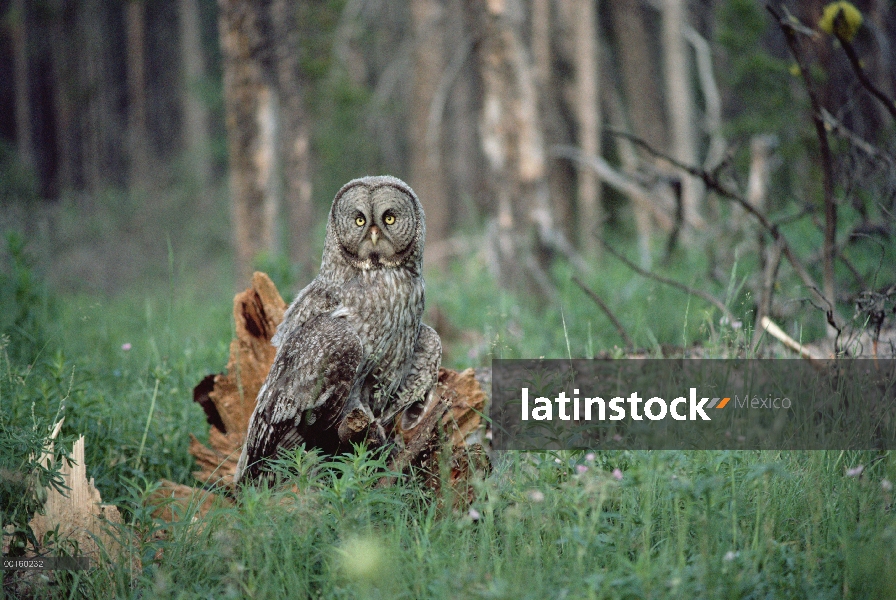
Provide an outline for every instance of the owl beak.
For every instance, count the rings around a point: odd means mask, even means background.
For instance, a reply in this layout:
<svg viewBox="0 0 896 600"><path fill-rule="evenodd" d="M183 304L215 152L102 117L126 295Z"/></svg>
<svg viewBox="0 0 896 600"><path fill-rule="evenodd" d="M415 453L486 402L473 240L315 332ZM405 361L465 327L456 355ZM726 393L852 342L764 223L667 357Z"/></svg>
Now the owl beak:
<svg viewBox="0 0 896 600"><path fill-rule="evenodd" d="M376 246L377 242L380 237L381 233L380 229L375 225L370 228L370 238L373 245Z"/></svg>

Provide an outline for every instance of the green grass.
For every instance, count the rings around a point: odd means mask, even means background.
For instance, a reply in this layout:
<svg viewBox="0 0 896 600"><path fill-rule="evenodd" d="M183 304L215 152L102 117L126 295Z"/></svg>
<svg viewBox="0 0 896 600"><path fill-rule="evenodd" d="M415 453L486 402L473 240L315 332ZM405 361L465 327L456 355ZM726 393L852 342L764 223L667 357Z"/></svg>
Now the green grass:
<svg viewBox="0 0 896 600"><path fill-rule="evenodd" d="M362 450L324 463L300 453L284 461L299 492L248 490L235 508L219 508L195 523L190 511L158 537L161 528L141 503L162 477L191 485L192 460L187 451L190 432L204 438L207 427L201 409L191 401L191 389L204 375L224 369L231 332L231 285L198 283L176 244L167 250L167 273L113 294L49 293L25 262L17 279L3 279L6 336L0 356L0 441L2 466L23 469L35 444L16 434L46 431L60 409L66 418L61 443L86 434L88 471L105 499L120 505L128 522L117 530L143 567L126 557L91 572L59 574L58 584L39 588L38 597L224 598L228 597L427 598L896 598L896 519L892 510L896 456L863 452L704 452L496 453L492 475L476 483L476 499L470 508L435 502L413 483L374 490L383 460ZM431 320L437 308L445 322L446 366L458 367L485 365L491 357L587 357L622 344L614 328L560 267L560 302L547 308L496 289L484 265L474 256L426 277ZM720 350L741 345L750 333L720 324L718 312L678 291L635 277L608 256L586 283L605 298L639 345L653 351L661 344L688 345L699 343ZM748 264L731 270L730 281L709 289L745 318L750 300L740 286ZM706 258L683 252L662 274L700 286ZM4 520L13 516L14 499L4 496ZM863 465L861 476L848 476L847 469Z"/></svg>

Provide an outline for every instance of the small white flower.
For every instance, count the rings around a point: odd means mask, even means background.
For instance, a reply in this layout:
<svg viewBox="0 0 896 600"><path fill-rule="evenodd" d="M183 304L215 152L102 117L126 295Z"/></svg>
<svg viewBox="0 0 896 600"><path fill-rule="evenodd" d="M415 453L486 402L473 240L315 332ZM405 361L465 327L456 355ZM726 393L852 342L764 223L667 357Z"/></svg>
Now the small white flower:
<svg viewBox="0 0 896 600"><path fill-rule="evenodd" d="M596 453L590 452L585 455L585 460L591 462L595 461L595 454Z"/></svg>
<svg viewBox="0 0 896 600"><path fill-rule="evenodd" d="M528 494L529 499L533 502L538 503L543 502L545 498L544 493L539 490L530 490Z"/></svg>
<svg viewBox="0 0 896 600"><path fill-rule="evenodd" d="M846 470L846 475L850 477L857 477L862 474L865 466L860 464L855 467Z"/></svg>
<svg viewBox="0 0 896 600"><path fill-rule="evenodd" d="M739 552L731 551L729 550L724 556L724 560L728 562L733 561L739 554Z"/></svg>
<svg viewBox="0 0 896 600"><path fill-rule="evenodd" d="M893 487L893 483L891 482L887 479L883 479L881 482L881 486L883 490L883 491L888 492L892 491Z"/></svg>
<svg viewBox="0 0 896 600"><path fill-rule="evenodd" d="M619 468L615 468L612 473L612 475L617 481L621 481L624 477L623 473Z"/></svg>
<svg viewBox="0 0 896 600"><path fill-rule="evenodd" d="M476 509L471 507L468 512L469 517L474 521L478 521L481 517L481 514Z"/></svg>

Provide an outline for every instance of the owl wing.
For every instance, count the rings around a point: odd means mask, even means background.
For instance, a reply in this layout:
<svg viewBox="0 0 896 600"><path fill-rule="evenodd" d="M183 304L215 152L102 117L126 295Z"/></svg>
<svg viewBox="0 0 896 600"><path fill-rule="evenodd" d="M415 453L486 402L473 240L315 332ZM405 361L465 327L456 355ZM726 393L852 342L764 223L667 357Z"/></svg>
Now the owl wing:
<svg viewBox="0 0 896 600"><path fill-rule="evenodd" d="M358 372L363 356L363 348L359 337L345 319L328 313L314 316L303 323L290 329L288 337L283 338L268 377L259 392L255 409L250 420L248 432L235 477L237 484L243 479L257 480L265 469L261 459L275 457L280 448L294 448L303 442L325 448L332 444L338 444L337 423L354 396L360 395L360 378Z"/></svg>
<svg viewBox="0 0 896 600"><path fill-rule="evenodd" d="M441 341L436 331L427 325L421 323L408 371L391 405L387 408L381 421L389 424L397 414L408 409L413 403L425 403L428 392L437 382L442 353Z"/></svg>
<svg viewBox="0 0 896 600"><path fill-rule="evenodd" d="M311 318L317 315L331 312L340 305L340 294L338 289L324 282L321 278L317 278L299 292L284 314L283 319L271 341L275 347L280 347L283 341L291 337L293 331L300 327Z"/></svg>

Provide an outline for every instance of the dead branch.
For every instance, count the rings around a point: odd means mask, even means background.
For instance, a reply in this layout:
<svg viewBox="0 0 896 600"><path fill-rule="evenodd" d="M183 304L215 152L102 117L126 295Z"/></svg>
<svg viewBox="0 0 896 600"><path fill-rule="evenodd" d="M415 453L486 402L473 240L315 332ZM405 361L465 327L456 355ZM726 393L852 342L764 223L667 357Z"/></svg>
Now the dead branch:
<svg viewBox="0 0 896 600"><path fill-rule="evenodd" d="M695 289L679 282L642 269L617 252L606 242L602 242L606 251L638 274L642 276L670 286L675 287L689 294L702 299L719 309L728 320L732 324L737 320L733 313L719 300L713 296L701 290Z"/></svg>
<svg viewBox="0 0 896 600"><path fill-rule="evenodd" d="M797 62L812 108L812 118L820 146L823 180L823 186L825 213L823 273L824 296L832 303L836 301L836 286L834 270L834 263L836 252L837 209L834 194L833 160L822 113L822 108L810 77L808 66L805 61L792 17L785 19L776 8L767 3L766 8L776 20L784 35L791 52Z"/></svg>
<svg viewBox="0 0 896 600"><path fill-rule="evenodd" d="M644 140L623 131L607 130L611 135L627 137L634 143L656 157L661 158L703 180L707 187L716 192L720 197L735 202L756 219L764 229L768 231L774 240L782 244L782 252L803 282L804 286L816 294L824 302L830 304L821 292L817 284L800 261L796 256L780 229L778 224L774 223L760 210L753 206L738 192L730 188L719 180L718 175L719 169L711 171L684 164L665 153L654 148ZM842 317L837 315L838 320L843 321Z"/></svg>
<svg viewBox="0 0 896 600"><path fill-rule="evenodd" d="M618 172L601 157L589 156L574 146L556 145L549 148L549 155L564 158L583 164L594 170L603 181L627 196L643 210L650 211L664 229L671 229L674 224L667 214L660 209L652 194L630 178Z"/></svg>
<svg viewBox="0 0 896 600"><path fill-rule="evenodd" d="M854 72L863 86L878 100L883 104L894 120L896 120L896 102L877 87L868 77L854 48L851 41L840 35L842 28L839 23L845 18L842 9L836 14L833 30L842 47L848 58Z"/></svg>
<svg viewBox="0 0 896 600"><path fill-rule="evenodd" d="M896 158L886 152L882 151L859 136L854 132L848 128L839 120L826 110L822 108L822 117L826 126L830 128L833 132L846 139L852 145L872 159L878 162L883 163L896 171Z"/></svg>
<svg viewBox="0 0 896 600"><path fill-rule="evenodd" d="M779 340L784 346L797 353L803 358L810 360L820 360L822 357L817 356L807 347L797 342L789 336L777 325L766 316L762 318L761 323L762 328L772 336Z"/></svg>
<svg viewBox="0 0 896 600"><path fill-rule="evenodd" d="M602 299L592 290L583 283L578 277L574 275L571 280L578 285L601 309L610 320L622 338L628 349L634 349L635 345L632 339L615 315Z"/></svg>
<svg viewBox="0 0 896 600"><path fill-rule="evenodd" d="M709 135L710 140L705 159L703 164L704 168L712 170L724 159L726 144L721 132L722 108L721 95L717 86L712 66L711 49L706 39L702 36L691 26L685 25L683 32L686 39L694 48L698 78L706 107L705 124L705 131Z"/></svg>

